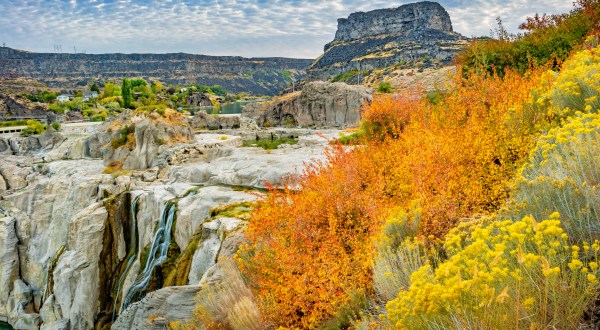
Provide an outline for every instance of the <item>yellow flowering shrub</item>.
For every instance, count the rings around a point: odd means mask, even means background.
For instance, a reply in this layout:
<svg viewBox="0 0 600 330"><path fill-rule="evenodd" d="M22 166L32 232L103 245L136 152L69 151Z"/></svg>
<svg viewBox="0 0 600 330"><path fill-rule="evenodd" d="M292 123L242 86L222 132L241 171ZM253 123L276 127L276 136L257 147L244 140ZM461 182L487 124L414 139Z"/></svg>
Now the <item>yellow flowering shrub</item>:
<svg viewBox="0 0 600 330"><path fill-rule="evenodd" d="M509 220L492 222L488 225L476 225L467 236L462 230L452 230L447 236L445 245L449 258L434 269L429 263L412 274L410 289L400 292L396 298L387 303L388 319L398 329L449 328L513 329L556 328L562 329L572 328L583 322L583 313L596 296L598 289L598 266L595 260L599 248L598 244L578 246L569 246L567 235L561 227L558 213L553 213L548 220L537 222L530 216L515 222Z"/></svg>
<svg viewBox="0 0 600 330"><path fill-rule="evenodd" d="M600 107L600 48L596 47L578 52L563 64L560 74L551 71L547 74L546 78L548 82L552 82L552 88L544 93L535 100L535 104L546 110L546 117L550 122L559 123L568 117L573 115L578 111L583 111L587 113L597 112Z"/></svg>
<svg viewBox="0 0 600 330"><path fill-rule="evenodd" d="M600 238L600 195L598 191L600 180L600 120L600 114L586 114L578 113L562 127L552 129L545 135L539 138L537 145L531 155L527 165L522 168L516 182L512 200L503 216L517 219L530 214L537 218L543 218L549 216L552 212L557 211L561 214L562 223L573 242L591 241Z"/></svg>

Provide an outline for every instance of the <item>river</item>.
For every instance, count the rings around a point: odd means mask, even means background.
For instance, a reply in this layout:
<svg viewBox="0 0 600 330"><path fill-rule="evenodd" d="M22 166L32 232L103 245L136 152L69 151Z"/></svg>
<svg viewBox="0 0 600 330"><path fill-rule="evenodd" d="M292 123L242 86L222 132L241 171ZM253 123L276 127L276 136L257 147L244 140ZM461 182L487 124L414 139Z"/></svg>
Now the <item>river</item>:
<svg viewBox="0 0 600 330"><path fill-rule="evenodd" d="M248 100L222 103L219 107L215 108L214 106L206 106L193 108L189 108L188 110L193 116L196 111L202 110L207 112L211 114L241 114L243 107L249 103L262 102L267 100L263 99L260 100Z"/></svg>

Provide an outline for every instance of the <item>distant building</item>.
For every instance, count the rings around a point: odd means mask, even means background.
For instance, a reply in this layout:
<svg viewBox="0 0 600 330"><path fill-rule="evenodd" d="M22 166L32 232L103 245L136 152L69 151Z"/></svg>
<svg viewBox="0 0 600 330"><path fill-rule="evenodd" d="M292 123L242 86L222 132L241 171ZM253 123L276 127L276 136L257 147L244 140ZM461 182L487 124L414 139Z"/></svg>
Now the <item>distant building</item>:
<svg viewBox="0 0 600 330"><path fill-rule="evenodd" d="M60 102L67 102L71 99L71 95L66 94L62 94L58 96L57 96L56 100Z"/></svg>
<svg viewBox="0 0 600 330"><path fill-rule="evenodd" d="M88 101L91 99L98 98L98 92L94 91L84 91L82 97L83 101L87 102Z"/></svg>

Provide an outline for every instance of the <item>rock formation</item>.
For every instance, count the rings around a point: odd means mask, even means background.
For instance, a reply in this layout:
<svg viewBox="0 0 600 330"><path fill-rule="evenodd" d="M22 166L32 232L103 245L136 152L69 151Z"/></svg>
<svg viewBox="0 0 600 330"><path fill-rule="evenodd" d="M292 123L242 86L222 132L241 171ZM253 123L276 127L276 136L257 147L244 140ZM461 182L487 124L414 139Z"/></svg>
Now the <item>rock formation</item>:
<svg viewBox="0 0 600 330"><path fill-rule="evenodd" d="M290 78L300 79L304 74L306 68L313 60L281 58L251 58L196 55L179 53L165 54L73 54L35 53L17 50L6 47L0 47L0 77L11 78L32 78L51 87L70 88L87 85L89 81L119 79L123 77L139 77L149 80L158 80L164 83L176 85L194 83L209 85L219 84L231 93L248 92L259 95L273 95L291 82Z"/></svg>
<svg viewBox="0 0 600 330"><path fill-rule="evenodd" d="M233 129L240 128L240 117L236 115L212 115L200 110L196 112L191 122L191 126L195 129L207 129L211 130L226 129Z"/></svg>
<svg viewBox="0 0 600 330"><path fill-rule="evenodd" d="M122 171L117 175L104 174L103 148L113 140L119 123L107 123L97 127L98 132L85 136L48 131L41 136L1 138L0 177L0 320L6 320L17 329L106 329L114 320L113 329L161 329L170 321L184 321L192 315L195 293L202 288L197 284L210 285L221 276L218 261L234 254L243 239L242 232L247 222L247 204L258 199L257 191L251 194L232 186L253 190L265 188L265 180L277 184L284 178L299 174L308 162L323 159L328 140L308 130L274 129L251 131L227 131L246 136L296 136L304 134L294 146L283 146L270 152L257 148L240 148L241 137L213 131L197 134L184 143L163 144L156 150L151 147L142 147L152 153L138 155L148 164L146 156L157 152L148 169ZM146 144L169 129L147 117L139 117L132 133ZM163 255L150 247L163 242L156 239L161 231L168 243ZM161 261L151 265L147 283L138 284L149 259ZM216 209L239 208L240 212L221 215ZM123 304L127 296L133 296L129 304ZM170 228L162 220L169 220Z"/></svg>
<svg viewBox="0 0 600 330"><path fill-rule="evenodd" d="M312 63L308 70L309 79L330 79L338 75L352 71L368 71L373 69L386 67L400 62L409 63L419 59L426 58L434 59L443 62L449 62L458 51L462 49L466 42L465 38L453 31L449 15L441 5L435 2L424 1L405 5L392 9L383 9L366 12L353 13L346 19L338 19L338 29L334 40L325 46L323 55Z"/></svg>
<svg viewBox="0 0 600 330"><path fill-rule="evenodd" d="M368 88L360 86L353 86L342 83L311 82L304 85L300 92L288 94L269 102L248 105L243 109L242 116L254 118L260 126L319 127L346 127L357 126L360 119L360 108L363 102L372 100L371 92Z"/></svg>
<svg viewBox="0 0 600 330"><path fill-rule="evenodd" d="M186 100L186 105L189 106L195 107L202 106L213 106L212 102L210 98L207 94L201 93L194 93L190 95L189 95Z"/></svg>

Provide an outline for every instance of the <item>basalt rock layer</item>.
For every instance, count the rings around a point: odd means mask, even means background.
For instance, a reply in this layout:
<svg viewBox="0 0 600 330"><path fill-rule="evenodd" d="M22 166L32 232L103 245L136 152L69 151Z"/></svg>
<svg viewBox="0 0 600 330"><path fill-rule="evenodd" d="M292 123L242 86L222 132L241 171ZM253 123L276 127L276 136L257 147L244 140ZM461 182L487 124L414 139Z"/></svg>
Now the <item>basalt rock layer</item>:
<svg viewBox="0 0 600 330"><path fill-rule="evenodd" d="M169 84L179 85L193 83L208 85L218 84L231 92L249 92L254 94L273 95L296 79L301 78L312 60L283 58L245 58L241 57L197 55L180 53L160 54L99 54L35 53L12 49L7 47L0 47L0 77L9 78L32 78L51 87L66 88L74 88L78 86L86 86L88 82L98 80L102 81L118 79L125 77L139 77L149 80L156 80Z"/></svg>

